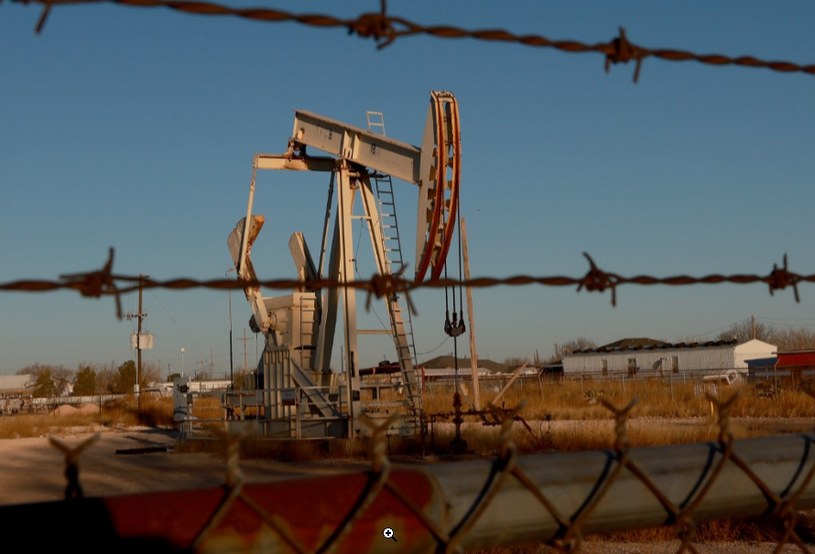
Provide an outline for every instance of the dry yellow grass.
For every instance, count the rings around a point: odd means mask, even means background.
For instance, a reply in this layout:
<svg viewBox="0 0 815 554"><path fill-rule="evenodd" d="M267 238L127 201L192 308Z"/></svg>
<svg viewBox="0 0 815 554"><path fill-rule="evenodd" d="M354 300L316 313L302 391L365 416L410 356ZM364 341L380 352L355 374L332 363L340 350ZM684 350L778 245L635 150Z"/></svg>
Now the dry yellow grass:
<svg viewBox="0 0 815 554"><path fill-rule="evenodd" d="M529 426L515 425L512 436L523 452L546 450L567 451L607 448L613 443L613 415L600 401L601 397L621 409L635 397L638 401L630 414L628 437L632 446L659 445L714 440L718 432L706 392L712 392L712 386L694 382L667 384L656 380L625 381L609 380L517 382L501 397L500 405L507 409L524 403L519 414ZM132 397L105 405L99 415L73 414L65 416L41 415L24 415L0 418L0 438L40 436L60 427L135 425L172 426L172 399L144 396L138 409ZM815 418L815 401L798 388L766 388L747 383L736 387L718 386L715 392L724 400L737 391L740 395L732 410L732 418L756 418L753 423L732 422L730 428L736 438L770 434L762 420L772 418ZM465 438L475 451L492 452L500 445L498 426L481 426L481 418L466 417ZM435 386L424 395L424 408L427 415L452 412L452 389ZM203 420L220 420L224 415L217 398L199 397L193 407L193 416ZM433 429L436 446L449 444L453 430L437 424ZM491 400L497 392L484 390L482 394L482 405ZM464 396L463 409L468 409L471 398ZM800 426L791 425L790 431L801 431ZM394 440L393 449L401 450Z"/></svg>
<svg viewBox="0 0 815 554"><path fill-rule="evenodd" d="M0 439L7 439L42 436L70 428L86 428L90 431L97 426L113 427L138 425L157 426L172 426L172 400L167 398L142 397L141 407L137 407L134 397L129 397L118 401L104 404L99 413L91 414L77 412L66 415L59 415L54 413L40 414L25 414L0 417Z"/></svg>
<svg viewBox="0 0 815 554"><path fill-rule="evenodd" d="M639 417L684 418L709 416L712 409L705 393L710 393L724 401L738 391L739 398L732 412L732 417L815 417L815 401L798 387L794 390L790 388L768 388L759 384L746 383L734 386L705 384L700 382L681 382L670 384L656 380L621 381L613 380L581 380L546 381L542 385L536 382L514 383L498 402L502 406L508 408L524 403L520 416L531 419L594 419L609 417L610 412L598 401L602 397L621 409L636 397L638 401L632 415ZM452 411L452 389L435 388L424 396L425 411L429 413ZM497 395L495 391L483 391L481 397L483 406ZM471 404L471 396L462 398L465 408Z"/></svg>
<svg viewBox="0 0 815 554"><path fill-rule="evenodd" d="M519 413L526 425L516 423L513 428L513 438L521 451L576 451L609 448L614 442L613 413L602 404L601 398L621 410L633 399L638 400L628 416L627 433L631 446L653 446L715 440L719 432L714 407L707 395L712 394L722 402L735 394L739 394L732 408L729 429L736 439L788 432L809 431L807 425L794 419L815 417L815 400L800 390L773 389L769 395L765 388L747 383L736 386L716 385L693 382L669 384L655 380L627 381L575 381L516 383L500 398L499 407L507 409L522 405ZM479 417L465 416L464 437L470 449L479 452L495 451L500 443L498 428L481 426ZM427 414L450 414L452 409L453 388L444 390L437 387L424 395L424 406ZM434 425L433 442L438 447L448 445L453 436L449 416L430 418L449 423ZM486 405L497 393L493 391L482 393L482 404ZM462 410L469 410L471 397L464 397ZM778 418L789 421L789 425L779 425ZM738 418L755 418L742 421Z"/></svg>
<svg viewBox="0 0 815 554"><path fill-rule="evenodd" d="M192 407L192 416L199 419L206 420L219 420L224 418L224 410L220 401L219 398L203 396L196 399Z"/></svg>

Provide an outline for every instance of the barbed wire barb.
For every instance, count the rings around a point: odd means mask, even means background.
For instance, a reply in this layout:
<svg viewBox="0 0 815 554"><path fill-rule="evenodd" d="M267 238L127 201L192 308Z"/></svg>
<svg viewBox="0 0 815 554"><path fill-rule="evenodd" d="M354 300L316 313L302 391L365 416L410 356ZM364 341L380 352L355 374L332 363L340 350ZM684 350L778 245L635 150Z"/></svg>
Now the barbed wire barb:
<svg viewBox="0 0 815 554"><path fill-rule="evenodd" d="M633 59L636 63L633 81L635 84L638 82L642 60L650 54L647 50L634 45L628 41L624 27L619 27L619 36L611 41L611 47L606 54L605 63L605 70L608 74L611 64L623 63L627 63Z"/></svg>
<svg viewBox="0 0 815 554"><path fill-rule="evenodd" d="M66 478L65 499L70 500L80 499L84 496L82 488L79 482L79 459L81 455L86 449L99 440L101 434L95 433L76 446L72 447L53 436L49 436L49 441L52 446L56 448L63 454L65 463L65 470L64 474Z"/></svg>
<svg viewBox="0 0 815 554"><path fill-rule="evenodd" d="M611 300L612 306L616 306L616 289L619 279L617 275L605 272L599 269L589 254L584 251L583 255L588 261L590 265L589 271L580 282L577 289L578 292L584 288L589 292L594 291L602 292L608 288L611 289Z"/></svg>
<svg viewBox="0 0 815 554"><path fill-rule="evenodd" d="M400 292L404 295L411 315L415 316L419 314L410 296L410 286L408 281L404 279L403 275L407 267L405 263L396 274L376 274L371 277L367 293L365 306L366 311L370 311L372 297L375 296L380 299L387 297L389 299L396 296Z"/></svg>
<svg viewBox="0 0 815 554"><path fill-rule="evenodd" d="M67 281L66 286L78 290L82 296L98 298L103 295L114 295L116 303L116 315L117 319L121 320L122 316L120 292L117 288L115 281L118 277L114 277L112 273L112 268L114 257L114 248L110 247L107 261L102 269L94 272L63 275L60 275L60 280Z"/></svg>
<svg viewBox="0 0 815 554"><path fill-rule="evenodd" d="M794 296L797 303L800 303L800 299L797 286L802 277L788 271L788 261L786 252L783 257L783 267L779 269L775 263L773 269L767 279L770 294L774 296L774 290L784 289L788 286L793 286Z"/></svg>
<svg viewBox="0 0 815 554"><path fill-rule="evenodd" d="M387 0L380 0L380 12L376 13L367 13L360 15L358 19L349 23L348 30L349 34L355 34L361 37L365 38L372 37L377 43L377 49L383 49L392 43L396 38L396 33L391 20L387 15Z"/></svg>
<svg viewBox="0 0 815 554"><path fill-rule="evenodd" d="M43 3L45 4L42 11L35 28L35 34L40 34L50 13L52 7L52 3L48 0Z"/></svg>

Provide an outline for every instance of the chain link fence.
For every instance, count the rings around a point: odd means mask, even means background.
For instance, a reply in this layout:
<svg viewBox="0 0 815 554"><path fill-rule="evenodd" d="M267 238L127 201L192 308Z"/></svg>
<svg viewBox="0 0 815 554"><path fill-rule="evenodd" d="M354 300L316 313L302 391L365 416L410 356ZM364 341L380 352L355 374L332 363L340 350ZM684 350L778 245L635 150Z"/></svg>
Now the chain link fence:
<svg viewBox="0 0 815 554"><path fill-rule="evenodd" d="M776 548L791 544L809 551L795 529L801 510L815 508L813 433L735 441L728 427L735 394L723 402L709 394L718 418L719 437L713 442L661 447L629 448L626 425L635 400L621 409L600 398L613 415L615 428L612 448L595 452L520 455L512 436L512 424L520 409L496 412L502 429L499 455L489 460L460 460L435 464L396 464L389 458L385 431L392 421L372 426L371 465L363 471L258 484L246 482L240 470L240 436L224 435L226 474L222 487L86 499L81 486L80 460L98 438L98 434L75 447L52 438L51 443L65 456L65 501L0 507L0 519L10 531L42 549L82 546L93 550L171 552L458 552L500 545L543 543L561 552L579 551L585 535L655 527L671 527L680 541L680 550L695 551L696 525L703 520L771 514L785 523ZM516 286L533 284L609 293L614 306L621 285L765 284L771 293L791 287L798 302L798 283L815 283L815 276L790 272L786 257L767 274L650 276L625 276L600 269L588 254L589 271L583 276L515 276L507 278L439 279L417 283L393 274L347 283L322 279L258 281L172 279L165 281L113 273L114 249L100 270L61 276L58 280L24 280L0 283L0 291L42 292L72 289L87 297L113 296L117 317L122 318L121 295L142 288L230 290L254 286L274 289L350 287L367 292L368 298L403 295L412 309L409 294L418 288ZM385 0L378 11L345 20L325 14L296 14L268 8L238 8L206 2L151 0L108 0L112 4L136 7L160 7L191 14L233 16L264 22L291 22L321 28L338 28L375 41L380 48L407 37L464 38L604 56L606 72L612 64L635 62L634 82L639 78L642 61L650 57L668 61L694 61L714 66L732 65L815 75L815 65L646 47L630 43L623 28L611 41L589 44L501 30L469 30L447 25L425 25L389 14ZM44 7L36 28L40 33L54 5L81 4L88 0L13 0Z"/></svg>
<svg viewBox="0 0 815 554"><path fill-rule="evenodd" d="M696 524L711 519L766 515L782 520L784 531L777 537L777 548L792 544L808 553L808 547L795 530L801 511L815 508L813 433L735 441L729 429L730 413L738 393L724 401L708 396L716 409L719 433L716 441L661 447L629 447L626 427L636 399L621 409L601 399L614 418L613 447L593 452L520 455L513 439L513 420L521 408L495 413L501 420L501 446L496 457L429 464L394 463L389 457L386 430L392 421L372 426L370 466L365 470L263 483L245 482L239 457L241 436L220 434L227 456L223 487L93 498L83 497L80 464L82 453L93 446L98 434L74 447L52 438L51 443L65 455L65 501L0 507L0 516L8 528L23 531L47 524L52 531L36 541L42 547L71 544L121 550L149 548L156 551L229 552L462 552L502 545L545 544L560 552L578 552L586 535L659 527L671 528L680 542L680 551L695 551Z"/></svg>

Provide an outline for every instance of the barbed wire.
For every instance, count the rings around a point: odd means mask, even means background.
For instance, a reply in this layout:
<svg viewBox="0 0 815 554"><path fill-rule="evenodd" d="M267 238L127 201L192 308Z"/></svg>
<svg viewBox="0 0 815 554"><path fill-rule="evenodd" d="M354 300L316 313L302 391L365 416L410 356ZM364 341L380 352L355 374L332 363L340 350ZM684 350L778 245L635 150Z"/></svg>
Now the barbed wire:
<svg viewBox="0 0 815 554"><path fill-rule="evenodd" d="M202 1L156 0L11 0L16 3L44 5L43 10L35 29L36 34L41 32L53 6L58 5L104 2L133 7L161 7L189 14L213 16L232 16L267 23L292 22L316 28L344 28L350 34L375 40L379 50L401 38L422 35L445 39L473 39L482 41L508 43L538 48L549 48L568 53L597 53L605 56L605 69L607 73L612 64L636 62L633 81L638 82L642 61L650 57L673 62L692 61L715 66L733 65L743 67L767 69L778 72L815 75L815 64L802 65L794 62L762 60L751 55L731 56L720 54L699 54L684 50L646 47L634 44L628 40L625 29L620 26L618 36L606 42L590 44L572 40L555 40L536 34L518 34L502 29L483 29L473 30L447 25L423 25L401 17L388 15L386 0L381 0L379 12L364 13L355 18L341 18L325 14L298 14L270 8L238 8Z"/></svg>
<svg viewBox="0 0 815 554"><path fill-rule="evenodd" d="M359 519L385 491L408 512L416 516L435 541L439 551L455 551L507 483L516 483L533 495L561 527L549 544L563 553L580 549L585 522L623 474L634 475L663 506L668 524L673 525L682 543L681 550L693 549L696 511L725 467L734 465L745 474L767 499L767 512L779 515L786 523L784 535L779 538L778 548L791 542L806 550L802 540L795 534L796 509L802 494L815 476L815 466L809 467L797 489L778 495L733 451L734 439L728 428L729 411L736 397L716 403L720 432L716 446L717 464L684 505L673 504L631 456L625 427L634 402L621 410L607 403L615 418L615 442L609 457L610 470L606 472L575 514L562 514L529 475L517 463L519 456L510 434L513 412L502 420L502 446L481 489L470 506L448 532L426 513L391 479L391 466L385 452L385 424L375 427L371 470L366 473L365 486L335 529L313 552L328 551L354 529ZM786 253L781 268L776 263L768 274L712 274L700 277L681 275L659 277L648 275L626 276L600 269L588 253L583 253L589 264L589 271L581 277L520 275L502 278L488 277L461 280L445 278L418 282L404 278L401 273L345 282L333 279L293 279L253 280L176 278L164 280L113 273L114 248L100 270L61 275L59 280L20 280L0 284L0 290L8 292L43 292L72 289L87 297L114 296L117 317L121 318L121 295L143 288L232 290L259 287L274 289L307 289L352 288L367 293L367 307L372 299L403 293L412 312L416 312L409 293L422 288L445 288L456 284L476 288L531 285L558 287L576 287L577 292L610 292L612 307L617 305L617 287L629 285L767 284L770 294L792 286L796 302L800 302L798 283L815 281L815 275L804 275L789 271ZM450 39L471 39L553 49L570 53L596 52L605 56L605 71L613 64L635 62L634 82L638 81L643 60L651 56L667 61L695 61L713 66L733 65L815 75L815 65L801 65L784 61L766 61L750 56L701 55L686 51L641 47L630 42L623 27L612 41L590 44L567 40L552 40L539 35L518 35L502 29L470 30L444 25L425 26L387 13L386 1L381 1L381 11L346 20L323 14L297 14L266 8L235 8L206 2L153 0L100 0L130 7L162 7L191 14L233 16L264 22L293 22L319 28L345 28L350 34L373 39L380 50L400 38L421 35ZM228 447L225 494L191 544L196 547L216 533L223 518L241 501L290 548L299 552L312 551L245 489L238 462L239 439L231 438ZM78 462L80 454L96 439L96 435L75 449L52 439L51 443L64 454L66 462L66 499L81 503ZM40 33L54 5L95 2L99 0L12 0L18 3L45 5L35 31Z"/></svg>
<svg viewBox="0 0 815 554"><path fill-rule="evenodd" d="M576 286L576 291L601 292L611 290L611 306L617 305L617 288L622 285L652 286L657 285L675 286L727 284L747 285L761 283L767 285L770 293L792 287L796 302L800 302L798 284L802 282L815 283L815 274L803 275L790 271L786 253L781 268L775 263L770 274L712 274L700 277L677 275L666 277L643 275L627 277L600 269L588 253L582 253L591 267L583 277L518 275L503 278L485 277L466 279L441 278L422 281L409 280L402 276L404 269L396 274L375 275L369 279L346 281L325 278L300 280L295 279L249 280L219 278L206 280L183 278L159 280L143 276L113 274L114 249L110 247L108 260L101 269L95 271L61 275L59 280L22 280L0 283L0 292L47 292L61 290L74 290L86 297L114 296L116 300L116 316L121 319L121 295L143 289L158 289L183 290L200 288L215 290L230 290L262 287L275 290L306 289L312 290L350 288L367 293L366 307L370 308L371 299L404 295L411 313L417 313L410 294L417 289L462 286L477 288L534 285L553 287Z"/></svg>

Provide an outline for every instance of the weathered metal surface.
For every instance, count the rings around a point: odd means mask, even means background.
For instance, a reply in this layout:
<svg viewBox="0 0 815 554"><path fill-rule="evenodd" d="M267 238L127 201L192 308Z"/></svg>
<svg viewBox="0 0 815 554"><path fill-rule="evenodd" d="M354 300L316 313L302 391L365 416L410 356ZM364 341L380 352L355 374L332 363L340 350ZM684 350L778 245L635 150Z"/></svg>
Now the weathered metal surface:
<svg viewBox="0 0 815 554"><path fill-rule="evenodd" d="M443 269L457 221L458 197L459 193L461 154L459 117L457 101L452 93L444 91L432 91L425 127L420 159L419 204L417 220L416 264L415 281L422 281L429 267L432 267L431 278L438 279Z"/></svg>
<svg viewBox="0 0 815 554"><path fill-rule="evenodd" d="M385 551L432 552L436 543L417 514L395 495L401 496L424 515L438 521L444 516L443 499L430 476L421 471L393 470L388 476L387 482L363 512L357 508L368 492L373 478L364 473L242 486L239 495L230 497L226 487L1 507L0 516L6 528L37 538L38 549L63 548L72 544L92 549L110 546L114 552L150 546L150 551L192 551L208 553L237 552L318 552L352 518L344 533L336 539L334 552L354 554ZM383 527L392 527L398 542L385 541L382 534ZM50 533L38 531L46 520Z"/></svg>
<svg viewBox="0 0 815 554"><path fill-rule="evenodd" d="M144 494L1 507L0 520L15 533L37 537L38 549L74 544L89 548L114 548L118 551L149 547L152 551L241 552L429 552L454 546L470 549L527 542L553 542L560 537L659 526L674 523L680 515L696 521L724 517L757 515L815 507L815 488L812 483L814 437L801 435L738 441L731 450L720 442L632 449L626 454L616 451L515 456L508 449L496 460L465 461L421 466L380 467L370 471L240 486ZM382 536L386 527L393 529L396 542ZM48 521L49 533L42 533L42 521Z"/></svg>
<svg viewBox="0 0 815 554"><path fill-rule="evenodd" d="M341 122L325 116L302 110L296 111L292 138L298 143L313 147L360 165L388 174L410 183L419 183L419 149L415 146Z"/></svg>
<svg viewBox="0 0 815 554"><path fill-rule="evenodd" d="M308 156L310 157L295 157L284 154L277 155L267 154L257 154L254 159L254 168L260 170L281 170L330 172L336 169L337 160L333 158Z"/></svg>

